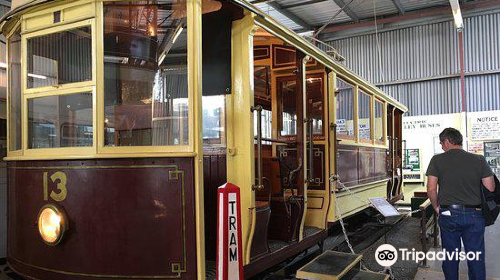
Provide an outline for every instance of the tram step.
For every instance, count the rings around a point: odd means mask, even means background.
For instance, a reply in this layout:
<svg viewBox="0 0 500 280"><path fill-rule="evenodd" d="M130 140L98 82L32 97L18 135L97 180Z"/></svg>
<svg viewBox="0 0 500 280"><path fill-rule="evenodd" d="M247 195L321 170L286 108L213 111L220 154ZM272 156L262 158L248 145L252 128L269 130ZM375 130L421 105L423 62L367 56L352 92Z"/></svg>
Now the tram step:
<svg viewBox="0 0 500 280"><path fill-rule="evenodd" d="M299 279L331 280L344 279L344 275L348 274L352 270L359 271L362 255L331 251L326 251L298 270L295 277Z"/></svg>

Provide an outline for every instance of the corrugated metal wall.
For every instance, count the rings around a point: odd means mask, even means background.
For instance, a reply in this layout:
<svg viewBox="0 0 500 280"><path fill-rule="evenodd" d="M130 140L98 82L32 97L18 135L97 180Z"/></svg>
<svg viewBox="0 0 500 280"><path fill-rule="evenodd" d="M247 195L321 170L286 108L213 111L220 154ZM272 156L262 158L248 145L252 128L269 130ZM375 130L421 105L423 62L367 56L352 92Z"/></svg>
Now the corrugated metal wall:
<svg viewBox="0 0 500 280"><path fill-rule="evenodd" d="M409 107L408 116L452 113L460 111L459 60L458 37L452 21L442 22L403 28L379 33L378 37L374 34L356 36L327 42L338 50L346 59L345 65ZM464 39L466 83L466 97L468 101L468 111L500 110L500 12L485 14L472 16L464 18Z"/></svg>

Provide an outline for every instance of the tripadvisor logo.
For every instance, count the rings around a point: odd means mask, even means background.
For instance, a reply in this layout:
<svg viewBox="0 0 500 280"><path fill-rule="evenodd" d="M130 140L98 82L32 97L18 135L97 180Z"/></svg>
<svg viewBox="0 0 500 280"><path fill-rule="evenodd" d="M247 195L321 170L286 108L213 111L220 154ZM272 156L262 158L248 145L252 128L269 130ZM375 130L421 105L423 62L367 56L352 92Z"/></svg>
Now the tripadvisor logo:
<svg viewBox="0 0 500 280"><path fill-rule="evenodd" d="M396 248L389 244L383 244L378 247L375 253L375 258L378 264L384 267L386 267L394 265L397 261L398 255Z"/></svg>
<svg viewBox="0 0 500 280"><path fill-rule="evenodd" d="M438 252L430 251L426 253L421 251L416 251L415 249L409 250L405 248L399 248L401 260L406 261L414 261L417 263L425 259L433 261L436 260L444 261L445 260L469 260L467 261L479 260L482 252L462 252L457 249L454 251L449 251L443 250ZM398 258L398 252L395 247L389 244L383 244L378 247L375 253L375 258L378 264L384 267L391 266L395 264Z"/></svg>

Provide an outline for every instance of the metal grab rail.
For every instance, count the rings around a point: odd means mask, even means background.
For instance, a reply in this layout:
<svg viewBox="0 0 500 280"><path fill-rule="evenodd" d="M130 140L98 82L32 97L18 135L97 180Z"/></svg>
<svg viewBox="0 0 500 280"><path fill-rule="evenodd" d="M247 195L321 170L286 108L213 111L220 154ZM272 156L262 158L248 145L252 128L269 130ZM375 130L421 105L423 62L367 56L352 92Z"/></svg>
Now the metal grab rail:
<svg viewBox="0 0 500 280"><path fill-rule="evenodd" d="M308 167L309 171L308 174L307 183L311 183L314 182L314 169L313 171L314 165L314 153L313 148L314 150L313 135L313 122L312 118L307 120L308 128L309 141L308 146Z"/></svg>
<svg viewBox="0 0 500 280"><path fill-rule="evenodd" d="M263 107L259 105L255 106L252 106L251 109L252 112L256 111L257 113L257 147L257 185L252 185L252 190L262 190L264 189L262 172L263 165L262 152L262 113Z"/></svg>
<svg viewBox="0 0 500 280"><path fill-rule="evenodd" d="M267 138L261 137L261 141L267 142L278 143L286 144L292 146L296 146L298 143L295 141L282 140L270 138ZM258 140L258 136L255 136L254 139L257 140Z"/></svg>
<svg viewBox="0 0 500 280"><path fill-rule="evenodd" d="M421 236L422 250L426 255L428 251L427 236L428 226L432 226L433 230L431 234L434 240L434 248L439 248L438 239L438 220L437 214L433 208L429 198L419 206L421 214ZM432 217L428 222L427 218L427 214L429 210L432 211ZM427 260L425 256L422 262L422 267L427 267ZM430 225L427 224L430 222Z"/></svg>

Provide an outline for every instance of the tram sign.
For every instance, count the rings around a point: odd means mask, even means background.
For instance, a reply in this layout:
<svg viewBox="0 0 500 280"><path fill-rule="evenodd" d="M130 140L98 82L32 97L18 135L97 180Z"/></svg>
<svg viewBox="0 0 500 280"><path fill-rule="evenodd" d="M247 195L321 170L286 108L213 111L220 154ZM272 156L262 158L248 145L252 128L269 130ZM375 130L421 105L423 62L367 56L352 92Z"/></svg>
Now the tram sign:
<svg viewBox="0 0 500 280"><path fill-rule="evenodd" d="M239 187L230 183L226 183L218 189L218 211L217 234L217 280L243 280L243 275L242 249L241 226L241 208L240 191Z"/></svg>

